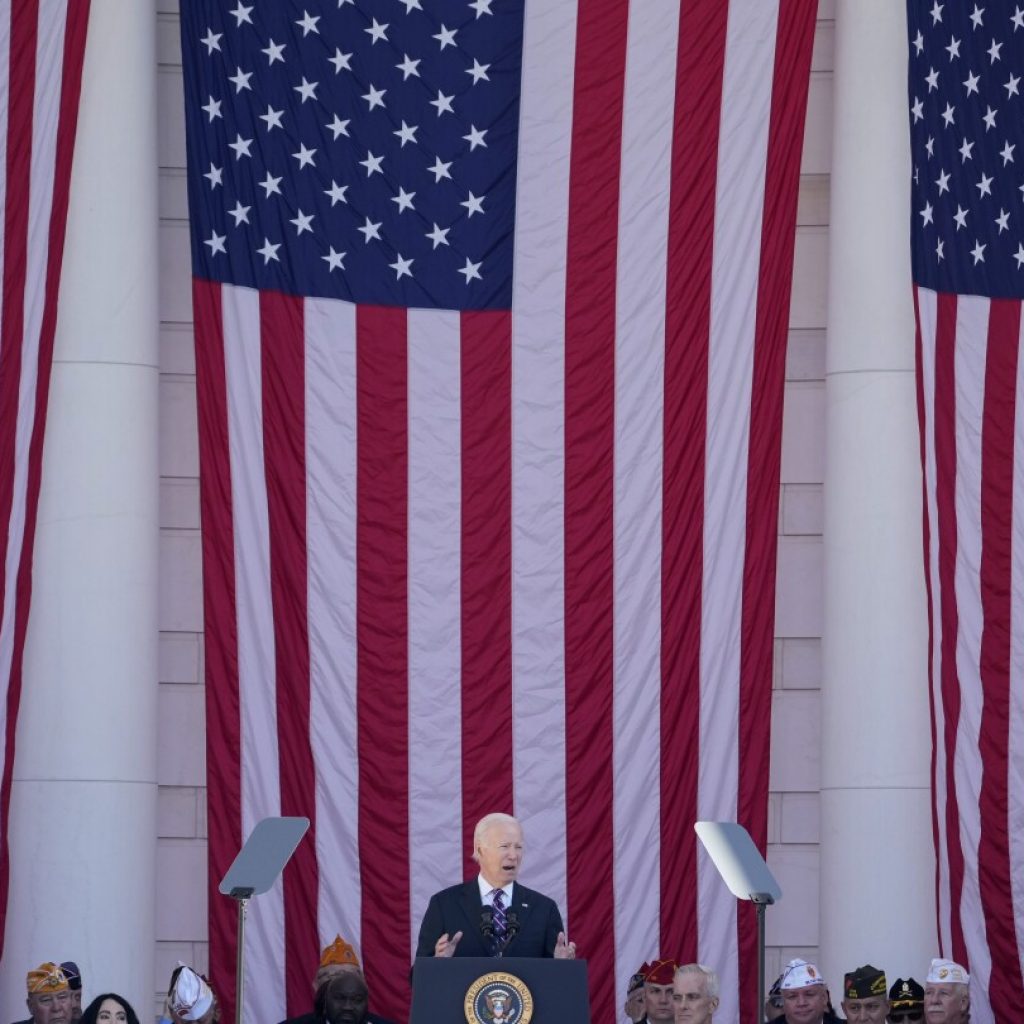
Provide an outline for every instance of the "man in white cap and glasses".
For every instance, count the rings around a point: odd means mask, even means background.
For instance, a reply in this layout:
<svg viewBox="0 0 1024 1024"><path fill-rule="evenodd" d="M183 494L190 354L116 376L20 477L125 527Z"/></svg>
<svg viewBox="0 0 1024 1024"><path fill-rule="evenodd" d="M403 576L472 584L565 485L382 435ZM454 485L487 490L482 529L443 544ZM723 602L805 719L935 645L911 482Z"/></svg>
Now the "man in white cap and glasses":
<svg viewBox="0 0 1024 1024"><path fill-rule="evenodd" d="M173 973L167 999L165 1019L174 1024L214 1024L219 1015L216 999L212 989L204 978L187 966L180 963Z"/></svg>
<svg viewBox="0 0 1024 1024"><path fill-rule="evenodd" d="M788 963L783 973L780 986L784 1010L783 1020L788 1024L835 1024L838 1020L830 1006L829 995L825 982L817 966L802 959L794 959Z"/></svg>
<svg viewBox="0 0 1024 1024"><path fill-rule="evenodd" d="M953 961L945 959L933 959L925 981L924 1000L924 1010L925 1024L968 1024L970 1009L969 984L969 975L965 968Z"/></svg>

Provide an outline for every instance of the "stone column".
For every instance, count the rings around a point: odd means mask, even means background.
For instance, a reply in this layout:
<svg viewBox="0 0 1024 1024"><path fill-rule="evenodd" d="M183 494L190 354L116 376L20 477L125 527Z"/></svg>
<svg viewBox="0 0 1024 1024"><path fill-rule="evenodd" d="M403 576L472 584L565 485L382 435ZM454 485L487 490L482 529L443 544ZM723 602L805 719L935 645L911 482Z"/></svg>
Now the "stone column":
<svg viewBox="0 0 1024 1024"><path fill-rule="evenodd" d="M5 1020L24 1018L24 971L45 959L75 959L83 970L85 998L111 989L127 996L144 1020L152 1014L155 913L158 516L158 391L156 71L154 4L135 0L92 0L86 50L38 515L31 612L26 645L10 819L11 886L4 959L0 971L0 1008Z"/></svg>
<svg viewBox="0 0 1024 1024"><path fill-rule="evenodd" d="M914 366L914 328L909 247L910 177L905 6L888 0L837 0L826 397L825 572L822 725L820 964L838 1005L843 973L870 961L894 978L920 975L935 947L934 864L930 811L930 740L927 665L927 627L922 544L922 493Z"/></svg>

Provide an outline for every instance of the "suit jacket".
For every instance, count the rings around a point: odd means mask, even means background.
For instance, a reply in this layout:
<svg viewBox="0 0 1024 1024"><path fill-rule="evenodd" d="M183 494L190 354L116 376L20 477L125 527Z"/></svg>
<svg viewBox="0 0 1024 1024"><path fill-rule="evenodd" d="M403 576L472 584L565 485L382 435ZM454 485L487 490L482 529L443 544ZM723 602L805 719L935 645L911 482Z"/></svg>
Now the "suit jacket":
<svg viewBox="0 0 1024 1024"><path fill-rule="evenodd" d="M436 942L444 932L451 936L460 930L463 934L455 950L455 956L491 956L494 952L481 930L482 903L478 881L476 877L432 895L420 928L416 956L433 956ZM504 955L511 957L552 957L559 933L564 930L558 907L552 899L515 882L508 912L509 918L514 913L519 923L519 931L504 950Z"/></svg>
<svg viewBox="0 0 1024 1024"><path fill-rule="evenodd" d="M320 1024L315 1013L311 1012L306 1014L285 1020L280 1024ZM372 1013L368 1013L366 1018L367 1024L391 1024L393 1023Z"/></svg>

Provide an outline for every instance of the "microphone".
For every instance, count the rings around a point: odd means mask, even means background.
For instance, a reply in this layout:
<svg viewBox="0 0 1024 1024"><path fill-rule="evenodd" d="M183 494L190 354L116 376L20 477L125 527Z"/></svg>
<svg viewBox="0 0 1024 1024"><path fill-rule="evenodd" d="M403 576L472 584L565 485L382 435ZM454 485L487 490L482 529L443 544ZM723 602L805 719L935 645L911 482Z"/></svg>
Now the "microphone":
<svg viewBox="0 0 1024 1024"><path fill-rule="evenodd" d="M514 910L510 910L507 916L507 931L506 946L519 932L521 927L517 914Z"/></svg>
<svg viewBox="0 0 1024 1024"><path fill-rule="evenodd" d="M493 910L489 905L482 908L479 927L482 934L489 944L493 942L494 938L493 925Z"/></svg>

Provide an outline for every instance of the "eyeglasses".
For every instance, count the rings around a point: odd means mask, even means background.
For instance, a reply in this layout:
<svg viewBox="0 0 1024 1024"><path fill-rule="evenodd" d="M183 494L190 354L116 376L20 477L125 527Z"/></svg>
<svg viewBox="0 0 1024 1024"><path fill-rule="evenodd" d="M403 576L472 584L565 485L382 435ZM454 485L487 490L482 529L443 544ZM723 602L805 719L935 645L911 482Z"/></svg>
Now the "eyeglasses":
<svg viewBox="0 0 1024 1024"><path fill-rule="evenodd" d="M898 1010L890 1012L887 1019L894 1024L900 1024L905 1021L915 1022L920 1021L923 1017L923 1010Z"/></svg>

